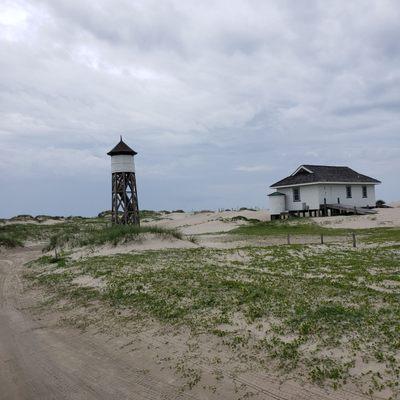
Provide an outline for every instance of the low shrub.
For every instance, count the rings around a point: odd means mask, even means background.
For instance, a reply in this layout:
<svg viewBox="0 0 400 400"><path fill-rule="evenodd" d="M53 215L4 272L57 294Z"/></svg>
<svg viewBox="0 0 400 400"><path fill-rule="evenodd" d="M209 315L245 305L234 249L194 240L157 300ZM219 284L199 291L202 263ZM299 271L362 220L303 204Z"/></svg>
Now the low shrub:
<svg viewBox="0 0 400 400"><path fill-rule="evenodd" d="M68 244L71 247L76 247L96 245L102 245L108 243L116 245L122 242L127 242L137 240L140 235L148 233L168 237L173 237L181 240L184 236L178 230L165 228L157 226L116 225L111 226L91 227L88 229L75 232L62 233L52 236L46 249L47 251L62 247Z"/></svg>
<svg viewBox="0 0 400 400"><path fill-rule="evenodd" d="M19 240L11 237L5 236L0 236L0 246L5 246L3 247L11 248L21 246L23 246L23 243Z"/></svg>

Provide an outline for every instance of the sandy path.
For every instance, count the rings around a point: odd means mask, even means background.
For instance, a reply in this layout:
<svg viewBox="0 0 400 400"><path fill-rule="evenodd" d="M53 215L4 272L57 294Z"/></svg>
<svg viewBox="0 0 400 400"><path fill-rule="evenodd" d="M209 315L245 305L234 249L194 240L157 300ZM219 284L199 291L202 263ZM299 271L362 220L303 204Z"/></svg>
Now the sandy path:
<svg viewBox="0 0 400 400"><path fill-rule="evenodd" d="M182 382L170 369L155 361L163 359L174 353L184 353L187 348L180 336L169 337L167 343L153 332L144 331L129 337L114 338L89 332L83 333L77 329L60 327L48 318L34 318L24 310L30 304L30 299L25 295L20 277L24 262L37 258L41 253L38 247L0 253L0 400L51 400L55 399L98 400L143 399L147 400L190 399L219 399L228 400L241 398L245 392L253 399L278 400L360 400L366 398L355 393L340 390L333 392L306 385L301 386L295 382L284 382L270 374L254 373L244 373L233 376L228 370L219 385L217 393L203 390L203 383L195 387L190 391L182 391ZM210 375L211 367L207 365L199 365L205 375ZM210 355L215 351L207 344L202 350ZM238 394L234 389L234 382L241 387Z"/></svg>
<svg viewBox="0 0 400 400"><path fill-rule="evenodd" d="M146 360L137 360L112 351L95 338L82 335L78 330L43 326L20 310L20 295L22 288L18 275L22 263L39 256L40 250L30 250L0 254L0 399L3 400L90 399L195 399L195 396L179 393L179 388L161 377L143 373Z"/></svg>

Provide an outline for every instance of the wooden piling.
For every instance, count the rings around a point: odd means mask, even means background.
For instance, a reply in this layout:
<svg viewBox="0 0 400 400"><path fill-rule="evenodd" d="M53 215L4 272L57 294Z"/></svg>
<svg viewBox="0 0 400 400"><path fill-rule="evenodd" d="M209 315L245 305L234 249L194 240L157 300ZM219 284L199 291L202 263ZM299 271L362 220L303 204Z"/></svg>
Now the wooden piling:
<svg viewBox="0 0 400 400"><path fill-rule="evenodd" d="M320 235L321 243L322 244L324 244L324 239L323 234Z"/></svg>
<svg viewBox="0 0 400 400"><path fill-rule="evenodd" d="M290 238L290 234L288 234L287 237L287 244L290 245L291 243Z"/></svg>
<svg viewBox="0 0 400 400"><path fill-rule="evenodd" d="M356 236L355 232L352 232L352 237L353 247L356 248Z"/></svg>

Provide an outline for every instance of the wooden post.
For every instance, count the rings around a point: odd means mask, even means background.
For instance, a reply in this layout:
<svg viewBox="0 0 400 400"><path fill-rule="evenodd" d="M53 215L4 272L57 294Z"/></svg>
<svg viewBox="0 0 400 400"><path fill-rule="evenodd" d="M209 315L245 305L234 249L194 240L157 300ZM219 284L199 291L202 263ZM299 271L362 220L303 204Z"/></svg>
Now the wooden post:
<svg viewBox="0 0 400 400"><path fill-rule="evenodd" d="M353 247L356 248L356 237L355 232L352 232L352 237Z"/></svg>
<svg viewBox="0 0 400 400"><path fill-rule="evenodd" d="M287 244L290 245L291 244L290 239L290 234L288 234L287 237Z"/></svg>
<svg viewBox="0 0 400 400"><path fill-rule="evenodd" d="M324 238L322 233L320 239L321 237L321 244L324 244Z"/></svg>

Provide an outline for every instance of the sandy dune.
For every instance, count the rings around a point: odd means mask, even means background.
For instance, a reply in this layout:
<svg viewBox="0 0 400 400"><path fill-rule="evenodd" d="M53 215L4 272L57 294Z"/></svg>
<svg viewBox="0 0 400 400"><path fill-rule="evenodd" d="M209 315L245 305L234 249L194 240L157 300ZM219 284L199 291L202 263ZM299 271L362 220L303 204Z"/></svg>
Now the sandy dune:
<svg viewBox="0 0 400 400"><path fill-rule="evenodd" d="M264 246L286 244L286 236L267 236L263 238L253 237L244 239L236 235L229 235L226 233L249 222L241 219L231 220L237 217L244 217L249 220L270 221L270 215L267 210L253 211L246 210L242 211L204 212L178 213L164 214L160 219L143 221L142 225L156 225L169 228L177 228L187 237L182 240L165 238L150 234L144 235L139 240L115 246L109 244L94 248L86 248L73 250L73 259L94 255L109 255L137 251L203 247L227 249L245 247L249 245L256 246ZM304 220L309 222L313 221L322 226L334 228L357 229L363 229L379 227L400 227L400 208L388 208L386 209L377 209L378 213L373 215L357 216L318 217ZM294 234L291 239L291 243L315 243L319 241L319 237L311 236L296 237ZM347 237L332 237L325 238L325 242L337 242L350 243ZM192 235L196 235L196 242L192 243L186 238Z"/></svg>
<svg viewBox="0 0 400 400"><path fill-rule="evenodd" d="M256 211L246 210L241 211L204 212L178 213L165 214L164 218L154 221L145 222L144 224L157 225L169 228L178 228L183 233L187 235L198 234L211 233L226 232L246 223L244 220L232 221L232 218L241 217L249 219L256 219L262 221L266 221L270 219L269 211L263 210Z"/></svg>
<svg viewBox="0 0 400 400"><path fill-rule="evenodd" d="M240 220L232 221L232 218L240 216L249 219L256 219L262 221L270 220L268 211L255 211L245 210L243 211L232 211L197 213L176 213L166 214L160 219L142 222L142 225L156 225L168 228L175 228L182 232L185 236L182 240L151 234L142 235L138 240L122 244L116 246L109 244L93 248L89 247L74 249L72 255L73 259L95 255L104 256L121 253L128 253L134 251L159 250L168 249L206 247L219 248L226 248L243 247L249 245L249 241L240 240L237 237L224 234L225 233L247 223L245 220ZM270 244L271 240L262 242L258 240L254 245L263 245ZM188 240L191 235L198 235L195 244Z"/></svg>
<svg viewBox="0 0 400 400"><path fill-rule="evenodd" d="M262 221L270 221L270 215L268 210L264 210L254 211L246 210L244 211L232 211L197 213L177 213L165 214L164 218L154 221L147 222L144 224L158 225L170 228L177 228L186 235L211 234L227 232L234 229L239 226L248 223L244 220L232 220L232 218L240 217L244 217L248 219L256 219ZM320 225L335 228L358 229L364 229L380 227L400 227L400 202L392 204L393 208L388 208L376 209L378 214L370 215L363 215L324 217L319 217L310 219Z"/></svg>
<svg viewBox="0 0 400 400"><path fill-rule="evenodd" d="M184 239L182 240L171 238L166 238L151 234L143 235L137 240L126 243L122 243L117 245L108 244L95 247L87 247L72 249L71 258L75 260L81 258L93 256L107 256L122 253L128 253L136 251L157 250L172 249L195 248L199 245Z"/></svg>
<svg viewBox="0 0 400 400"><path fill-rule="evenodd" d="M381 209L376 209L378 214L370 215L346 216L322 217L313 218L313 220L320 225L335 228L358 229L364 229L382 227L400 227L400 208L383 208Z"/></svg>

